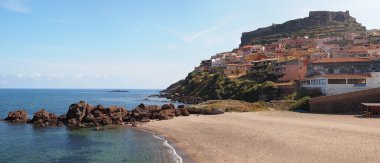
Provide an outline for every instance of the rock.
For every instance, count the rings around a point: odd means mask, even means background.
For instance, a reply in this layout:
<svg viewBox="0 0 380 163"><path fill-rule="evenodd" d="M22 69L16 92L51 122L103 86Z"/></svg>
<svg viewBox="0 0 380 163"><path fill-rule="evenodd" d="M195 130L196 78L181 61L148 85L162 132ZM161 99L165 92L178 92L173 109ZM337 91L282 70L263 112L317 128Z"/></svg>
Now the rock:
<svg viewBox="0 0 380 163"><path fill-rule="evenodd" d="M189 111L185 108L183 107L182 109L182 107L178 109L180 112L181 116L189 116L190 115Z"/></svg>
<svg viewBox="0 0 380 163"><path fill-rule="evenodd" d="M164 104L162 107L163 110L168 109L176 109L176 107L171 103L169 104Z"/></svg>
<svg viewBox="0 0 380 163"><path fill-rule="evenodd" d="M79 121L75 118L71 118L69 119L68 120L68 126L71 127L77 127L82 123L78 122Z"/></svg>
<svg viewBox="0 0 380 163"><path fill-rule="evenodd" d="M102 125L111 125L112 124L112 120L108 117L106 117L102 119L101 122Z"/></svg>
<svg viewBox="0 0 380 163"><path fill-rule="evenodd" d="M162 110L162 107L157 105L150 105L145 107L146 109L147 110L151 113L158 112Z"/></svg>
<svg viewBox="0 0 380 163"><path fill-rule="evenodd" d="M181 115L181 111L179 109L175 109L175 116L180 116Z"/></svg>
<svg viewBox="0 0 380 163"><path fill-rule="evenodd" d="M137 127L137 123L135 122L133 122L132 125L132 127Z"/></svg>
<svg viewBox="0 0 380 163"><path fill-rule="evenodd" d="M83 101L79 101L81 102L75 104L71 104L68 111L67 110L66 119L68 119L68 122L67 122L70 127L75 127L73 126L80 127L86 127L86 125L93 126L95 125L94 117L92 114L96 108L97 109L99 108L97 107L95 108Z"/></svg>
<svg viewBox="0 0 380 163"><path fill-rule="evenodd" d="M348 11L344 12L315 11L311 11L308 17L288 21L282 24L274 24L271 26L263 28L260 28L254 31L249 32L245 32L242 34L240 47L251 44L269 44L276 41L281 38L289 37L293 37L297 35L297 33L302 32L304 36L319 35L325 35L342 36L346 33L352 33L365 34L366 28L361 24L357 22L355 18L351 17Z"/></svg>
<svg viewBox="0 0 380 163"><path fill-rule="evenodd" d="M85 117L87 110L92 110L92 106L83 101L79 101L81 102L75 104L71 104L68 111L66 115L68 119L74 118L78 120L76 121L83 121L81 120Z"/></svg>
<svg viewBox="0 0 380 163"><path fill-rule="evenodd" d="M43 127L48 126L58 126L63 124L63 122L59 122L59 117L58 117L53 113L49 113L44 109L42 109L33 114L33 118L32 121L35 126Z"/></svg>
<svg viewBox="0 0 380 163"><path fill-rule="evenodd" d="M214 108L210 110L205 110L204 114L209 115L224 114L225 110L224 109L220 109Z"/></svg>
<svg viewBox="0 0 380 163"><path fill-rule="evenodd" d="M144 104L140 104L139 106L132 110L132 114L131 116L137 120L138 121L139 121L145 118L149 118L151 114L146 108Z"/></svg>
<svg viewBox="0 0 380 163"><path fill-rule="evenodd" d="M185 105L178 105L178 109L185 108Z"/></svg>
<svg viewBox="0 0 380 163"><path fill-rule="evenodd" d="M159 119L161 120L165 120L170 119L174 117L175 117L175 110L173 109L166 109L162 110L158 113L160 114Z"/></svg>
<svg viewBox="0 0 380 163"><path fill-rule="evenodd" d="M26 123L28 120L28 115L26 111L24 110L18 110L14 112L9 112L7 117L3 120L10 122L15 123Z"/></svg>
<svg viewBox="0 0 380 163"><path fill-rule="evenodd" d="M68 122L67 118L65 114L62 115L57 118L58 122L63 123L64 123L64 124Z"/></svg>
<svg viewBox="0 0 380 163"><path fill-rule="evenodd" d="M205 110L201 108L193 106L187 106L186 109L191 114L204 114Z"/></svg>
<svg viewBox="0 0 380 163"><path fill-rule="evenodd" d="M42 109L38 111L33 114L33 116L32 120L34 125L37 126L44 127L45 125L49 125L49 121L50 121L49 117L49 113L44 109Z"/></svg>

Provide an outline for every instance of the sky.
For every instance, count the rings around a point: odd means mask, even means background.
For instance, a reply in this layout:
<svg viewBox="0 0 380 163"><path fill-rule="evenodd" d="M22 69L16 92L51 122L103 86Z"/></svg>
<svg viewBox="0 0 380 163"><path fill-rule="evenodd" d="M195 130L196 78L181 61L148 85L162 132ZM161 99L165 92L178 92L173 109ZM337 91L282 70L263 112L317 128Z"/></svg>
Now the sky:
<svg viewBox="0 0 380 163"><path fill-rule="evenodd" d="M241 34L262 27L268 26L274 23L278 24L293 19L307 17L309 11L321 10L336 11L344 11L349 10L351 15L369 29L380 28L380 0L291 0L284 1L274 0L193 0L189 1L169 0L34 0L0 0L0 88L94 88L121 89L125 88L142 89L163 89L175 82L186 77L201 60L206 59L218 52L229 51L239 46Z"/></svg>

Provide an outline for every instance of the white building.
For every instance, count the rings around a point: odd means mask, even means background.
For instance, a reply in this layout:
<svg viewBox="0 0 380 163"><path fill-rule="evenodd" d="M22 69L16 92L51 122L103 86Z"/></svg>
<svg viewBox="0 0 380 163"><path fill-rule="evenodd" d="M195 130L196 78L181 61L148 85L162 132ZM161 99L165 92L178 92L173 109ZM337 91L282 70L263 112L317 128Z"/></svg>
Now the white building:
<svg viewBox="0 0 380 163"><path fill-rule="evenodd" d="M216 59L212 59L211 67L222 67L226 65L226 62L224 58L218 58Z"/></svg>
<svg viewBox="0 0 380 163"><path fill-rule="evenodd" d="M301 81L301 87L308 88L320 89L322 93L328 96L333 95L358 91L380 87L380 72L372 72L367 74L352 74L348 75L344 74L327 74L310 78L305 79Z"/></svg>

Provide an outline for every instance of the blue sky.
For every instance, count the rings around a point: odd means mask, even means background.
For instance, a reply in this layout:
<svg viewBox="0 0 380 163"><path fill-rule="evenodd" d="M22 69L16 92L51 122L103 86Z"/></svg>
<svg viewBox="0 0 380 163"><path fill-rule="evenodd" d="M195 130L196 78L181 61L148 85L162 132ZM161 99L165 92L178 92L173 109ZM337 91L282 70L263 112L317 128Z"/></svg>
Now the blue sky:
<svg viewBox="0 0 380 163"><path fill-rule="evenodd" d="M141 0L137 1L119 0L62 0L58 1L46 0L0 0L0 88L164 88L186 76L202 59L206 59L218 52L229 51L239 45L241 33L276 23L280 23L296 18L307 17L310 10L322 10L341 11L350 10L350 14L369 29L380 28L379 16L380 1L374 0L314 0L310 1L298 0L279 1L271 0L260 1L246 0L194 0L190 1L160 0Z"/></svg>

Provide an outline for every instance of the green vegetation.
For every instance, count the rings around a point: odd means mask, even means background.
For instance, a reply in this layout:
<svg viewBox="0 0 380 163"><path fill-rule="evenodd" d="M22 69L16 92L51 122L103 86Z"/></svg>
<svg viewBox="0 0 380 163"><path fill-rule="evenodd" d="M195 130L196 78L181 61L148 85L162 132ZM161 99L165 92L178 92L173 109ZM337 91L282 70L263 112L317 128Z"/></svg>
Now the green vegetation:
<svg viewBox="0 0 380 163"><path fill-rule="evenodd" d="M303 110L307 111L309 110L309 106L308 102L310 98L311 97L305 96L307 97L304 97L300 99L295 101L296 102L291 105L290 106L289 110Z"/></svg>
<svg viewBox="0 0 380 163"><path fill-rule="evenodd" d="M309 109L309 107L308 102L310 98L315 97L321 96L323 94L319 91L321 90L313 89L309 89L299 88L296 93L291 94L284 99L289 100L293 100L293 102L289 103L289 110L303 110L308 111Z"/></svg>
<svg viewBox="0 0 380 163"><path fill-rule="evenodd" d="M207 112L211 112L212 110L213 109L218 108L216 109L221 109L227 112L247 112L264 111L269 110L269 109L265 102L262 102L250 103L242 101L234 100L211 100L200 104L192 105L188 106L187 109L191 112L200 112L198 113Z"/></svg>
<svg viewBox="0 0 380 163"><path fill-rule="evenodd" d="M243 79L231 79L223 75L217 74L200 73L192 72L185 79L178 82L172 85L164 91L167 93L174 94L178 94L183 96L200 97L204 100L217 100L232 99L245 101L249 102L266 101L270 101L278 97L278 88L274 82L268 81L262 83L258 83L254 81Z"/></svg>

